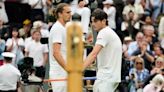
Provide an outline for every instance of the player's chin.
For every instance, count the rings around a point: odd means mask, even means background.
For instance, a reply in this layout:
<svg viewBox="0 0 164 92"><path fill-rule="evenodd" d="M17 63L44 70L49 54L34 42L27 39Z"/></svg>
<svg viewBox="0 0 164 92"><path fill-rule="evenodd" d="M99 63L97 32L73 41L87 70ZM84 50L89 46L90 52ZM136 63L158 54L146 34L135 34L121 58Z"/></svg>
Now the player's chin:
<svg viewBox="0 0 164 92"><path fill-rule="evenodd" d="M71 20L72 19L68 19L67 21L66 19L66 22L70 22Z"/></svg>
<svg viewBox="0 0 164 92"><path fill-rule="evenodd" d="M93 27L93 30L97 31L97 28L95 27Z"/></svg>

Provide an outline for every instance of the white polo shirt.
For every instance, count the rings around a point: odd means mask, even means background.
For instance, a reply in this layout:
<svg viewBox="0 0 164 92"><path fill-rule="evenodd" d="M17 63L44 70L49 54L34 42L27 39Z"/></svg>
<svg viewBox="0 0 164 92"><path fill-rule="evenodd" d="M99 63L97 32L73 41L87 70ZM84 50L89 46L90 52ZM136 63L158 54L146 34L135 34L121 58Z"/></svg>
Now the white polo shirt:
<svg viewBox="0 0 164 92"><path fill-rule="evenodd" d="M110 28L108 27L106 27L102 29L98 34L96 44L99 44L103 46L102 50L100 52L97 57L98 68L97 75L97 79L100 80L107 80L111 82L120 82L121 80L121 70L122 54L122 44L120 39L116 33Z"/></svg>
<svg viewBox="0 0 164 92"><path fill-rule="evenodd" d="M139 13L140 14L144 14L144 10L141 4L134 4L134 6L130 5L126 5L123 10L122 14L126 15L128 18L128 15L129 11L133 11L135 15L134 16L135 19L138 18Z"/></svg>
<svg viewBox="0 0 164 92"><path fill-rule="evenodd" d="M66 30L64 26L59 22L57 21L52 27L50 31L49 42L49 56L50 68L50 72L53 71L54 71L54 75L55 73L54 77L59 78L65 78L67 75L66 71L60 66L56 60L53 55L53 44L56 43L61 43L61 51L60 51L65 61L66 61Z"/></svg>
<svg viewBox="0 0 164 92"><path fill-rule="evenodd" d="M42 44L39 42L33 41L27 45L25 49L25 51L29 52L29 57L32 57L34 61L34 66L40 67L41 66L44 64L44 53L48 53L48 48L47 44Z"/></svg>
<svg viewBox="0 0 164 92"><path fill-rule="evenodd" d="M20 79L21 74L19 70L17 68L10 64L5 64L1 66L0 69L0 90L5 90L3 91L8 90L16 90L17 87L17 83Z"/></svg>

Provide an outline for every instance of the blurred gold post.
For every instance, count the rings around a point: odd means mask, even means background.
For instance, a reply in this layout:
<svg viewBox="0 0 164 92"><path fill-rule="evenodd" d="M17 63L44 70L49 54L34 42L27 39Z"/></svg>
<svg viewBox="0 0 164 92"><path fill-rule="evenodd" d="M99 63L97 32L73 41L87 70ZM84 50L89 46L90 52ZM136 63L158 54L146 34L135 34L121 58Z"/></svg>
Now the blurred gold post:
<svg viewBox="0 0 164 92"><path fill-rule="evenodd" d="M80 26L79 22L72 22L68 23L66 27L67 29L67 61L68 77L68 84L67 82L68 86L68 92L82 92L83 81L82 79L83 63L83 47L82 34L83 36L81 25Z"/></svg>

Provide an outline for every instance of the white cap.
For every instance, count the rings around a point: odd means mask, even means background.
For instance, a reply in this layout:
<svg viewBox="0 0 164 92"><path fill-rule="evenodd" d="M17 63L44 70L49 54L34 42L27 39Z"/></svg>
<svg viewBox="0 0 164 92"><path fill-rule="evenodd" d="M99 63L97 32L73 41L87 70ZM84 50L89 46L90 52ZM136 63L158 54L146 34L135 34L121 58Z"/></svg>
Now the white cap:
<svg viewBox="0 0 164 92"><path fill-rule="evenodd" d="M132 38L130 36L126 36L124 39L124 41L132 41Z"/></svg>
<svg viewBox="0 0 164 92"><path fill-rule="evenodd" d="M42 27L43 24L42 21L34 21L33 23L33 27L31 28L37 28Z"/></svg>
<svg viewBox="0 0 164 92"><path fill-rule="evenodd" d="M15 54L10 52L3 52L2 55L4 57L14 58L15 56Z"/></svg>
<svg viewBox="0 0 164 92"><path fill-rule="evenodd" d="M113 4L113 0L106 0L102 3L105 4Z"/></svg>

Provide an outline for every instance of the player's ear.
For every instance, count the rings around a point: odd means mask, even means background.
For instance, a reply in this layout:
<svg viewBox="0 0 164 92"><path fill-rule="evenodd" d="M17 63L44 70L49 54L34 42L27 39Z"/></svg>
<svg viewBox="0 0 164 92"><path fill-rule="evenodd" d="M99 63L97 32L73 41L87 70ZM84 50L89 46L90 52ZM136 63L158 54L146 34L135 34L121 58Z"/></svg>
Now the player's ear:
<svg viewBox="0 0 164 92"><path fill-rule="evenodd" d="M101 21L105 24L107 24L107 20L105 19L104 19Z"/></svg>
<svg viewBox="0 0 164 92"><path fill-rule="evenodd" d="M58 15L59 18L62 17L62 13L59 12Z"/></svg>

